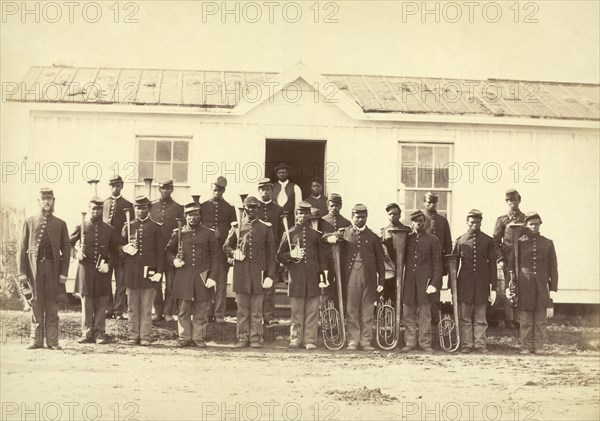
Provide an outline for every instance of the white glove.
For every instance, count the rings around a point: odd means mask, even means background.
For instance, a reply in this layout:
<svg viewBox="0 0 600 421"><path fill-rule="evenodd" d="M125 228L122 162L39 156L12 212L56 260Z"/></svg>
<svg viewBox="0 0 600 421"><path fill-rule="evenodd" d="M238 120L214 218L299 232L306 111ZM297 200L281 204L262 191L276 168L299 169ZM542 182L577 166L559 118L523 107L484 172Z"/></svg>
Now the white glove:
<svg viewBox="0 0 600 421"><path fill-rule="evenodd" d="M109 269L109 267L107 263L103 263L99 265L98 270L101 273L108 273Z"/></svg>
<svg viewBox="0 0 600 421"><path fill-rule="evenodd" d="M185 265L185 263L184 261L177 258L176 257L173 261L173 263L174 267L179 268L180 268Z"/></svg>
<svg viewBox="0 0 600 421"><path fill-rule="evenodd" d="M160 282L161 278L162 278L162 274L160 273L156 273L149 278L152 282Z"/></svg>
<svg viewBox="0 0 600 421"><path fill-rule="evenodd" d="M381 293L383 291L384 287L382 285L378 285L376 289L378 293Z"/></svg>
<svg viewBox="0 0 600 421"><path fill-rule="evenodd" d="M429 285L426 290L426 294L434 294L437 290L435 286L431 285Z"/></svg>
<svg viewBox="0 0 600 421"><path fill-rule="evenodd" d="M326 288L331 284L328 282L320 282L319 284L319 288L324 289L322 288Z"/></svg>
<svg viewBox="0 0 600 421"><path fill-rule="evenodd" d="M493 306L497 298L497 292L493 290L490 292L489 300L492 306Z"/></svg>
<svg viewBox="0 0 600 421"><path fill-rule="evenodd" d="M75 258L79 261L83 261L85 259L85 255L84 254L81 250L77 250L75 256Z"/></svg>
<svg viewBox="0 0 600 421"><path fill-rule="evenodd" d="M207 289L208 288L215 288L217 284L216 281L210 278L208 278L205 285Z"/></svg>
<svg viewBox="0 0 600 421"><path fill-rule="evenodd" d="M242 261L245 259L245 255L240 251L242 250L235 249L233 253L233 257L235 260Z"/></svg>
<svg viewBox="0 0 600 421"><path fill-rule="evenodd" d="M293 259L300 259L304 257L304 249L298 247L290 251L290 257Z"/></svg>
<svg viewBox="0 0 600 421"><path fill-rule="evenodd" d="M63 285L66 284L67 280L67 276L61 275L59 277L59 283Z"/></svg>
<svg viewBox="0 0 600 421"><path fill-rule="evenodd" d="M555 300L557 293L556 291L551 291L549 292L550 296L550 298L552 301L556 301Z"/></svg>
<svg viewBox="0 0 600 421"><path fill-rule="evenodd" d="M505 262L504 261L500 261L498 264L498 266L502 269L504 269L505 266Z"/></svg>
<svg viewBox="0 0 600 421"><path fill-rule="evenodd" d="M273 285L273 279L270 277L266 277L263 282L262 285L263 288L268 289L272 287Z"/></svg>
<svg viewBox="0 0 600 421"><path fill-rule="evenodd" d="M137 252L137 248L132 244L128 244L124 246L123 245L122 249L124 252L132 256L136 254Z"/></svg>
<svg viewBox="0 0 600 421"><path fill-rule="evenodd" d="M509 297L509 299L513 297L512 292L511 294L510 288L506 288L505 290L505 294L508 299Z"/></svg>
<svg viewBox="0 0 600 421"><path fill-rule="evenodd" d="M329 235L327 238L327 242L330 244L334 244L337 243L337 236L335 235Z"/></svg>

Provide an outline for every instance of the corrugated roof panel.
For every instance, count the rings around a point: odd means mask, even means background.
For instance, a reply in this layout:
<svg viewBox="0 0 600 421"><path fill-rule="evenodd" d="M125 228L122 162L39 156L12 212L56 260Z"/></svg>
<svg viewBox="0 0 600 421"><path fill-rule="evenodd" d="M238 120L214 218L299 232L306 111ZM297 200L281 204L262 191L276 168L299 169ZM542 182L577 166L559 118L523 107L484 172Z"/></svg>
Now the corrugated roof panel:
<svg viewBox="0 0 600 421"><path fill-rule="evenodd" d="M96 76L99 72L99 68L78 68L69 86L66 94L63 98L63 101L76 103L83 102L88 102L92 103L95 102L95 96L94 92L98 89L94 89Z"/></svg>
<svg viewBox="0 0 600 421"><path fill-rule="evenodd" d="M170 70L166 70L162 72L159 101L161 104L176 105L182 105L182 72Z"/></svg>
<svg viewBox="0 0 600 421"><path fill-rule="evenodd" d="M204 73L197 71L189 71L183 73L182 84L182 100L184 105L191 105L202 106L206 100L203 96L203 91Z"/></svg>
<svg viewBox="0 0 600 421"><path fill-rule="evenodd" d="M157 70L143 70L136 99L136 103L141 104L158 104L159 102L161 78L161 71Z"/></svg>
<svg viewBox="0 0 600 421"><path fill-rule="evenodd" d="M118 86L114 98L115 102L128 104L137 102L137 98L141 83L142 69L123 69L118 80Z"/></svg>
<svg viewBox="0 0 600 421"><path fill-rule="evenodd" d="M115 96L115 92L118 88L118 81L121 70L119 69L113 69L108 68L104 69L100 69L96 77L94 87L96 92L94 94L98 102L107 103L113 102Z"/></svg>

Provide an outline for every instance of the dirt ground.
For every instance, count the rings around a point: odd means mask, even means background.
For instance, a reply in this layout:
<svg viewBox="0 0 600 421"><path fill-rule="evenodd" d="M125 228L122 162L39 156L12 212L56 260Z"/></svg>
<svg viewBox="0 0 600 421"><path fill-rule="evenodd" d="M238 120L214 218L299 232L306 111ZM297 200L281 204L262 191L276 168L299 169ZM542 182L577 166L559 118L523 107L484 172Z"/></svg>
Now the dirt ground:
<svg viewBox="0 0 600 421"><path fill-rule="evenodd" d="M128 346L123 344L126 334L126 322L110 320L107 327L115 341L107 345L81 345L77 344L79 313L61 314L61 343L64 351L26 350L28 325L26 314L16 311L2 311L1 372L2 420L229 420L596 420L600 418L600 354L598 350L599 327L550 325L550 345L545 355L519 356L514 332L491 328L488 334L490 355L451 355L438 351L430 357L417 352L406 355L396 352L288 351L285 340L286 328L282 326L269 332L264 350L233 349L232 326L215 332L208 348L175 348L175 323L163 323L153 328L154 344L150 347Z"/></svg>

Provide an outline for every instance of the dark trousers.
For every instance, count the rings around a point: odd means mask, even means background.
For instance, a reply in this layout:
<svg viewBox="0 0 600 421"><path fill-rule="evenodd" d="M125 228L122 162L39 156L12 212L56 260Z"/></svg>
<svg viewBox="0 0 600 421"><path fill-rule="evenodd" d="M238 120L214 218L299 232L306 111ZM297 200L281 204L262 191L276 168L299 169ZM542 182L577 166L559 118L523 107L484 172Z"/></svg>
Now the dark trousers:
<svg viewBox="0 0 600 421"><path fill-rule="evenodd" d="M173 290L175 274L175 267L168 267L165 271L164 275L165 279L165 291L163 313L166 316L172 316L178 313L178 306L176 301L173 297Z"/></svg>
<svg viewBox="0 0 600 421"><path fill-rule="evenodd" d="M58 311L58 306L56 300L56 292L59 283L55 275L54 265L51 261L37 262L36 287L36 301L32 307L31 328L30 338L32 343L42 347L45 336L47 345L52 346L58 345L58 324L59 320Z"/></svg>
<svg viewBox="0 0 600 421"><path fill-rule="evenodd" d="M183 341L204 341L206 337L206 333L208 322L207 312L208 306L208 301L186 300L177 300L179 309L178 318L178 328L179 338Z"/></svg>
<svg viewBox="0 0 600 421"><path fill-rule="evenodd" d="M236 293L237 309L237 337L240 342L258 342L262 334L262 314L263 294L254 294Z"/></svg>
<svg viewBox="0 0 600 421"><path fill-rule="evenodd" d="M152 304L154 299L155 289L153 288L127 288L128 304L128 322L130 335L131 339L151 340L150 338L152 327Z"/></svg>
<svg viewBox="0 0 600 421"><path fill-rule="evenodd" d="M299 344L316 344L317 336L319 309L320 295L313 297L290 297L291 313L290 343Z"/></svg>
<svg viewBox="0 0 600 421"><path fill-rule="evenodd" d="M163 285L163 279L161 279L160 282L153 282L153 286L154 294L153 303L154 315L157 317L162 317L163 315L164 304Z"/></svg>
<svg viewBox="0 0 600 421"><path fill-rule="evenodd" d="M115 288L114 295L111 287L111 295L108 300L106 312L116 314L114 315L119 316L127 311L127 305L125 281L124 270L124 263L116 264L114 270L115 284ZM112 280L112 274L111 277Z"/></svg>
<svg viewBox="0 0 600 421"><path fill-rule="evenodd" d="M520 332L521 346L526 349L541 349L545 341L547 321L546 315L547 309L544 307L538 305L534 311L528 311L520 310Z"/></svg>
<svg viewBox="0 0 600 421"><path fill-rule="evenodd" d="M275 304L275 284L271 288L267 289L263 289L264 293L263 306L263 319L265 323L267 323L275 318L274 316Z"/></svg>
<svg viewBox="0 0 600 421"><path fill-rule="evenodd" d="M105 335L105 328L106 310L110 297L108 296L99 297L89 296L81 296L82 312L82 336L88 339L103 339Z"/></svg>
<svg viewBox="0 0 600 421"><path fill-rule="evenodd" d="M370 346L371 342L374 319L374 302L368 291L364 274L364 268L360 262L355 262L354 266L349 276L347 294L347 320L346 318L348 337L348 345Z"/></svg>
<svg viewBox="0 0 600 421"><path fill-rule="evenodd" d="M219 275L216 280L217 284L215 291L214 298L209 308L208 315L216 317L224 317L226 311L227 289L227 282L230 266L222 255L219 260L220 267L219 268Z"/></svg>
<svg viewBox="0 0 600 421"><path fill-rule="evenodd" d="M487 323L486 314L487 304L485 303L481 304L461 302L459 311L461 344L462 348L486 349L486 333L488 324Z"/></svg>
<svg viewBox="0 0 600 421"><path fill-rule="evenodd" d="M403 305L404 317L406 328L406 344L414 348L418 346L422 348L431 347L432 343L431 324L431 305L428 301L427 303L410 305L406 304Z"/></svg>

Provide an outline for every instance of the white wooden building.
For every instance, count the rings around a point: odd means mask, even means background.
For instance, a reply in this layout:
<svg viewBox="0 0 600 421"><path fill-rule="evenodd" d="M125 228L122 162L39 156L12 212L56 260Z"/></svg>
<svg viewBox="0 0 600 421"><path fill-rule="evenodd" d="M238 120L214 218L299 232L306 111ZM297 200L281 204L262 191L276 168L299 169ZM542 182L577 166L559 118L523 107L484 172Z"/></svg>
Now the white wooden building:
<svg viewBox="0 0 600 421"><path fill-rule="evenodd" d="M386 224L385 204L397 200L405 215L422 204L423 193L430 190L440 192L439 211L448 216L454 238L466 231L465 214L473 207L484 212L483 231L491 235L496 218L507 211L503 191L514 187L522 194L522 211L537 210L543 219L542 233L556 242L560 274L558 303L600 303L598 221L600 89L598 85L500 80L462 80L354 75L321 75L299 63L283 73L269 73L54 67L32 67L21 83L9 86L9 101L2 114L3 205L36 210L35 193L41 185L54 187L58 213L73 228L92 193L84 179L101 178L100 195L108 195L107 179L117 171L126 181L124 197L145 193L141 177L175 178L175 199L185 204L195 192L207 198L210 180L222 174L230 180L225 198L238 205L238 193L256 193L256 181L266 175L274 178L273 167L282 160L292 165L292 175L307 196L311 177L324 174L326 192L343 195L345 216L354 203L365 203L369 209L368 225L375 230Z"/></svg>

